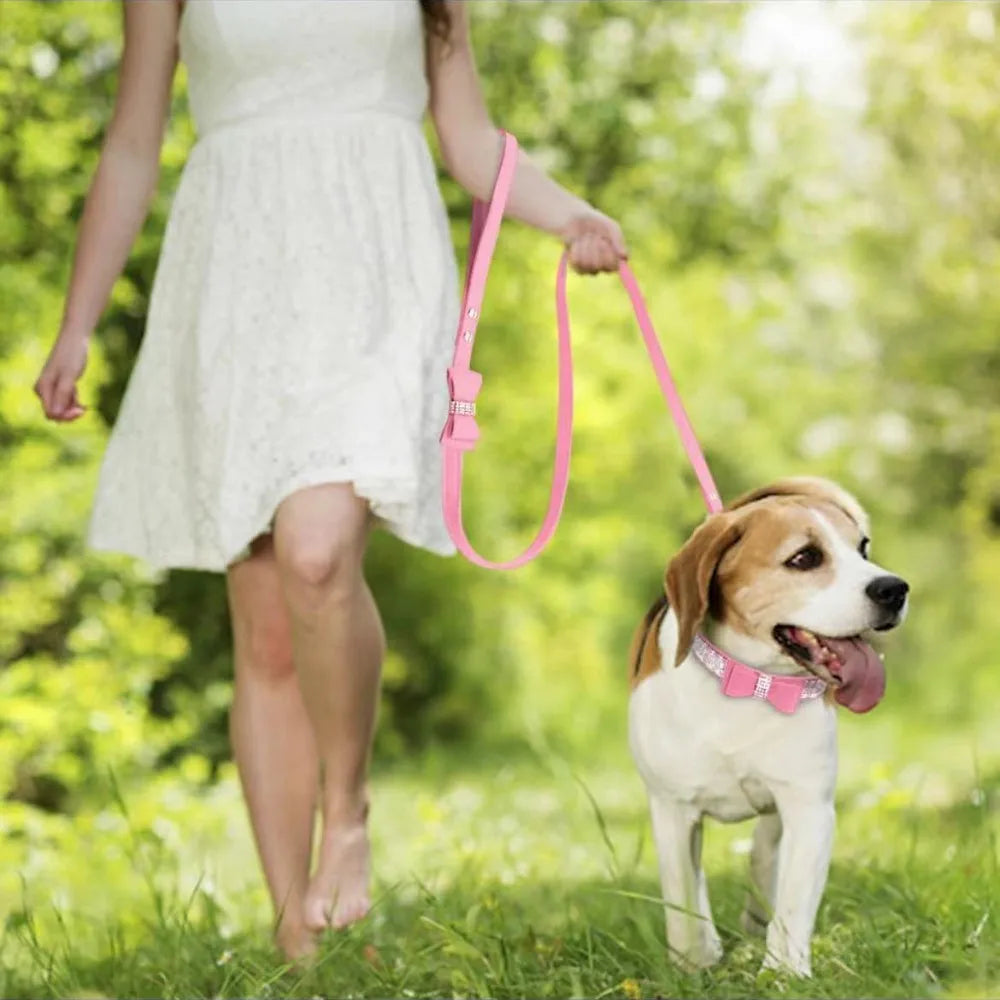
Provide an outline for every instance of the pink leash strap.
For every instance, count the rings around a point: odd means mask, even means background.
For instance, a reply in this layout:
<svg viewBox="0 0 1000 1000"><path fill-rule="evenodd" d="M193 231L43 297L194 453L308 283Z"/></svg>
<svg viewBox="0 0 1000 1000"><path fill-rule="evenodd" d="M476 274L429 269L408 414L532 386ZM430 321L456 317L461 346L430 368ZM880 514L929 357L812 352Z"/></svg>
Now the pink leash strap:
<svg viewBox="0 0 1000 1000"><path fill-rule="evenodd" d="M461 312L452 364L446 372L450 398L448 416L441 434L443 511L447 529L458 550L473 563L487 569L514 569L536 557L549 542L559 522L568 484L572 437L573 392L570 326L566 292L568 252L563 251L556 277L556 304L558 339L558 398L554 471L547 512L536 536L520 556L501 562L487 560L474 550L463 529L461 509L462 455L476 446L480 433L475 419L476 403L483 377L469 366L488 273L517 161L517 139L503 131L504 147L489 205L475 199L473 206L468 265ZM625 261L620 262L619 273L629 295L655 371L689 459L697 477L709 512L722 510L720 497L674 384L635 278Z"/></svg>

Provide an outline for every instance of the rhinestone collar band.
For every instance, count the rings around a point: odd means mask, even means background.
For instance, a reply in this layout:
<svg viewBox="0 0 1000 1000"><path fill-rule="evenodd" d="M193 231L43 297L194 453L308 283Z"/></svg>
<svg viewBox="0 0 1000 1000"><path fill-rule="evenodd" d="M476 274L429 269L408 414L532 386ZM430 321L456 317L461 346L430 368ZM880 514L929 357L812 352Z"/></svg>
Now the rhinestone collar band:
<svg viewBox="0 0 1000 1000"><path fill-rule="evenodd" d="M775 709L786 714L792 714L802 701L820 697L828 686L826 681L814 676L793 676L768 673L749 666L731 657L701 634L697 634L692 641L692 653L703 666L720 679L720 691L730 697L743 698L750 697L770 702Z"/></svg>

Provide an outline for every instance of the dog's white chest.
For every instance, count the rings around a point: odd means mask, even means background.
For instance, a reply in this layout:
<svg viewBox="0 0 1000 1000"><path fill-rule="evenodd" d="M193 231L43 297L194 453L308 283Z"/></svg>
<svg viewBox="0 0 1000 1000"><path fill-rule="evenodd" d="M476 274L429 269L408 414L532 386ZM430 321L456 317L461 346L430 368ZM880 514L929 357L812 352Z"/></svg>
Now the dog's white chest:
<svg viewBox="0 0 1000 1000"><path fill-rule="evenodd" d="M641 775L650 789L696 807L698 811L723 821L737 821L774 810L775 802L769 780L774 776L759 769L754 759L736 744L727 752L725 734L714 731L714 726L700 732L686 720L669 713L664 718L654 694L656 680L652 677L641 686L650 689L633 695L632 752Z"/></svg>
<svg viewBox="0 0 1000 1000"><path fill-rule="evenodd" d="M832 798L836 774L836 735L834 710L819 699L801 703L795 713L785 714L757 698L728 698L720 693L718 680L690 657L677 667L665 666L638 685L630 698L630 746L637 766L648 788L696 807L698 811L723 821L736 821L775 810L775 793L799 787L809 794ZM664 645L670 646L671 616L664 623Z"/></svg>

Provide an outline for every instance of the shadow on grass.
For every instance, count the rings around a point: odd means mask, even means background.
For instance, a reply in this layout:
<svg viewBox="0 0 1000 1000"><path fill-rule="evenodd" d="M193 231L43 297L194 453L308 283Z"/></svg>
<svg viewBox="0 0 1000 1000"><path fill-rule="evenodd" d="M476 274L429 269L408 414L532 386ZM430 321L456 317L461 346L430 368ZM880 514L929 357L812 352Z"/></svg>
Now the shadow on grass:
<svg viewBox="0 0 1000 1000"><path fill-rule="evenodd" d="M935 996L947 991L949 983L979 984L985 997L1000 970L997 948L982 924L991 891L987 883L977 891L948 871L913 873L833 867L814 937L814 978L807 982L758 975L764 944L736 931L746 885L735 873L709 879L713 907L727 953L713 970L687 975L671 964L665 944L657 884L629 875L615 881L574 882L553 871L551 880L504 885L463 876L452 887L436 893L415 880L384 889L367 921L351 930L326 936L316 966L302 973L283 966L270 948L267 928L226 938L220 931L224 916L211 899L185 911L167 906L139 946L125 947L115 925L90 930L86 943L70 925L62 947L44 952L32 946L30 916L6 933L18 939L21 960L0 975L3 997L425 997L604 997L754 997Z"/></svg>

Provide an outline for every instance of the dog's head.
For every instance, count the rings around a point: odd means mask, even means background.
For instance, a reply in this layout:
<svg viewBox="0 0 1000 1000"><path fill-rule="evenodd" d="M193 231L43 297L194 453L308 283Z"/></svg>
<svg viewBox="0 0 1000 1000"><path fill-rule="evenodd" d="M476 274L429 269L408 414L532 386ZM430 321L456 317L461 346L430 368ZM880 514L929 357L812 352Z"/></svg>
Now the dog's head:
<svg viewBox="0 0 1000 1000"><path fill-rule="evenodd" d="M665 591L678 623L677 665L688 655L693 638L706 616L770 649L776 661L792 661L835 686L837 700L858 712L873 706L881 696L885 680L880 658L861 637L866 631L892 629L906 617L908 584L870 560L868 518L856 499L832 481L811 477L798 477L783 480L744 495L704 521L670 563L665 575Z"/></svg>

